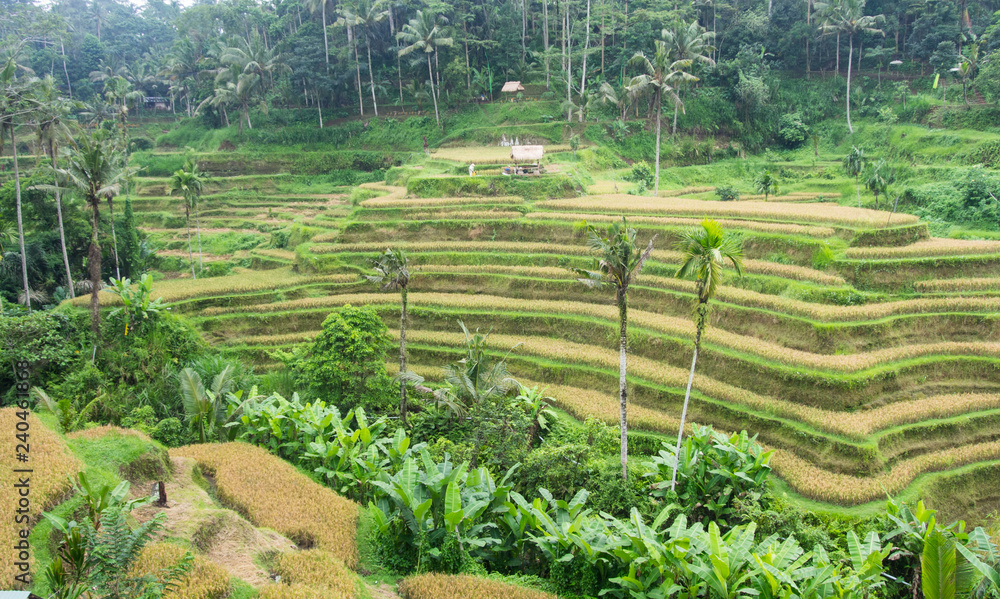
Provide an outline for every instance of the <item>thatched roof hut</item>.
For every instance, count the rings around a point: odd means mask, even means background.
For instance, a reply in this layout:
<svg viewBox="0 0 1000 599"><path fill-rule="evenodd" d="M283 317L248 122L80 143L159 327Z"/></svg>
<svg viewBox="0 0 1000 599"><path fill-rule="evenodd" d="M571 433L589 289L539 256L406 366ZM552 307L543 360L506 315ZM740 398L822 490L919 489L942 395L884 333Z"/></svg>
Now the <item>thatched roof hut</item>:
<svg viewBox="0 0 1000 599"><path fill-rule="evenodd" d="M522 145L520 146L511 146L511 159L517 163L524 162L538 162L544 154L543 145Z"/></svg>
<svg viewBox="0 0 1000 599"><path fill-rule="evenodd" d="M514 93L526 90L523 85L521 85L520 81L508 81L502 86L501 92L506 93Z"/></svg>

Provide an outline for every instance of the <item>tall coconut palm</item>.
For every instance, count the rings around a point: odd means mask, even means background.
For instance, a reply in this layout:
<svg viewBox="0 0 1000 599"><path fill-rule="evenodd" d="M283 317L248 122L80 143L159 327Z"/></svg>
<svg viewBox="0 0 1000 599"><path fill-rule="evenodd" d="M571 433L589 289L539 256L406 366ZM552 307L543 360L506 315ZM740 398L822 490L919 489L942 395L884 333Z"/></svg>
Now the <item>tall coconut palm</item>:
<svg viewBox="0 0 1000 599"><path fill-rule="evenodd" d="M655 162L654 196L658 193L660 166L661 118L662 101L664 97L669 97L676 105L682 103L674 90L673 84L677 81L684 78L683 68L690 68L691 60L674 61L671 55L670 49L663 40L655 40L655 51L652 58L648 58L642 53L636 53L629 62L631 65L639 67L644 73L633 78L629 86L636 95L652 92L656 111L656 139Z"/></svg>
<svg viewBox="0 0 1000 599"><path fill-rule="evenodd" d="M437 100L437 94L434 88L434 75L432 65L431 54L435 53L440 47L451 47L454 42L453 38L443 36L443 32L435 15L418 10L415 18L405 25L397 36L408 45L399 50L399 55L404 56L416 52L423 52L427 62L431 88L431 94L435 109L436 122L440 126L440 119Z"/></svg>
<svg viewBox="0 0 1000 599"><path fill-rule="evenodd" d="M0 69L0 153L2 153L4 138L8 133L11 140L15 187L16 209L16 219L19 243L22 281L25 304L30 311L30 300L32 295L28 282L28 273L23 228L20 177L15 131L16 119L25 119L38 108L38 101L32 97L37 80L32 75L32 71L18 62L24 43L18 43L7 48ZM20 71L26 73L26 77L17 76Z"/></svg>
<svg viewBox="0 0 1000 599"><path fill-rule="evenodd" d="M821 27L821 31L825 34L846 34L849 38L849 52L846 97L846 115L849 132L853 134L853 128L851 122L851 107L850 102L852 71L853 43L856 36L866 33L885 34L875 26L884 18L880 16L871 16L863 14L866 0L839 0L831 8L828 13L828 19Z"/></svg>
<svg viewBox="0 0 1000 599"><path fill-rule="evenodd" d="M204 181L197 168L197 164L189 160L183 168L177 170L171 175L170 182L169 194L180 193L184 201L185 215L187 227L189 258L193 279L197 278L194 265L192 252L190 230L190 211L195 208L196 224L198 235L199 263L199 271L203 271L200 231L200 225L198 221L197 204L203 189Z"/></svg>
<svg viewBox="0 0 1000 599"><path fill-rule="evenodd" d="M326 67L329 72L329 48L327 26L326 8L329 3L329 0L305 0L305 5L312 15L319 11L321 15L324 37L325 55Z"/></svg>
<svg viewBox="0 0 1000 599"><path fill-rule="evenodd" d="M690 61L692 67L679 67L679 70L687 77L679 77L675 88L679 87L688 81L695 81L699 79L687 71L699 63L709 66L715 66L715 61L709 56L714 50L712 44L715 34L707 31L695 21L689 24L678 23L671 29L663 29L661 35L674 61ZM672 137L676 136L678 113L680 104L675 102L672 132Z"/></svg>
<svg viewBox="0 0 1000 599"><path fill-rule="evenodd" d="M620 223L614 222L609 225L605 237L594 225L588 225L588 249L598 254L596 270L571 269L582 277L579 281L590 287L613 287L619 312L620 337L620 406L621 462L623 479L627 478L627 354L628 294L629 286L636 280L652 251L656 235L651 238L645 250L641 252L636 243L636 230L628 227L624 216Z"/></svg>
<svg viewBox="0 0 1000 599"><path fill-rule="evenodd" d="M371 91L375 116L378 116L378 112L371 56L371 29L374 25L387 17L388 13L385 0L356 0L353 4L343 4L339 10L341 17L337 22L338 25L344 25L348 27L349 36L353 38L360 88L360 66L357 49L358 37L357 31L352 34L353 29L358 27L365 39L368 58L368 66Z"/></svg>
<svg viewBox="0 0 1000 599"><path fill-rule="evenodd" d="M59 143L70 136L64 119L71 108L71 102L62 97L51 76L45 76L38 89L38 99L42 103L36 119L36 132L39 144L51 160L52 176L56 177ZM62 255L66 278L66 286L70 298L74 298L75 294L66 244L61 201L61 194L58 184L58 180L54 180L56 209Z"/></svg>
<svg viewBox="0 0 1000 599"><path fill-rule="evenodd" d="M369 281L381 285L383 290L399 291L401 295L400 342L400 373L406 373L407 369L406 344L406 333L408 320L407 303L408 285L410 276L408 259L404 251L388 248L373 261L375 274L366 277ZM400 382L400 416L403 424L407 425L406 382L402 376Z"/></svg>
<svg viewBox="0 0 1000 599"><path fill-rule="evenodd" d="M107 131L98 128L91 133L84 133L68 149L64 167L55 169L59 189L73 191L83 198L91 210L91 238L88 253L88 264L90 277L92 329L96 339L99 332L100 315L98 294L101 287L101 251L99 237L101 200L118 194L123 183L135 171L117 159L119 149ZM49 186L38 186L44 190Z"/></svg>
<svg viewBox="0 0 1000 599"><path fill-rule="evenodd" d="M740 277L744 273L742 242L739 238L726 234L716 220L704 219L701 227L685 233L677 243L677 249L684 255L684 261L676 273L676 278L687 278L694 276L696 283L697 304L696 309L696 333L692 363L679 426L677 445L678 459L675 464L671 480L671 490L674 491L680 449L696 364L702 336L708 321L709 301L714 297L723 278L723 270L725 262L731 262Z"/></svg>

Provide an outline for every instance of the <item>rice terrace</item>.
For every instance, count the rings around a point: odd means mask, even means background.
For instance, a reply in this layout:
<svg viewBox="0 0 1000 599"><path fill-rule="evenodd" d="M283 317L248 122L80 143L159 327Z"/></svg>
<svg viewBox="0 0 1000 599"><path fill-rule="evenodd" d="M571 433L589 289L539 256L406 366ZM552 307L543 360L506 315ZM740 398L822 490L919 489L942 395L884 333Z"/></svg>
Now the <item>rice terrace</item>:
<svg viewBox="0 0 1000 599"><path fill-rule="evenodd" d="M47 599L214 599L703 598L1000 599L1000 16L990 1L922 0L913 6L875 0L710 2L590 0L412 3L361 0L174 3L58 0L50 4L0 3L0 328L1 586Z"/></svg>

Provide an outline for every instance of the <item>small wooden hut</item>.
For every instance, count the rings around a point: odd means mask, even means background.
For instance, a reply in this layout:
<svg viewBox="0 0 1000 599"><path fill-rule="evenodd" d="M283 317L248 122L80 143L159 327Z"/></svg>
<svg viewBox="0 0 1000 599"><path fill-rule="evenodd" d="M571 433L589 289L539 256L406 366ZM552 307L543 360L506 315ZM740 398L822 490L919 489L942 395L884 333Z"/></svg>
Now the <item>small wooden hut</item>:
<svg viewBox="0 0 1000 599"><path fill-rule="evenodd" d="M523 85L521 85L520 81L507 81L503 86L501 90L502 93L510 93L515 94L518 92L523 92L525 89Z"/></svg>
<svg viewBox="0 0 1000 599"><path fill-rule="evenodd" d="M536 174L540 166L540 161L544 154L544 149L542 145L520 145L511 147L511 158L514 163L514 174Z"/></svg>

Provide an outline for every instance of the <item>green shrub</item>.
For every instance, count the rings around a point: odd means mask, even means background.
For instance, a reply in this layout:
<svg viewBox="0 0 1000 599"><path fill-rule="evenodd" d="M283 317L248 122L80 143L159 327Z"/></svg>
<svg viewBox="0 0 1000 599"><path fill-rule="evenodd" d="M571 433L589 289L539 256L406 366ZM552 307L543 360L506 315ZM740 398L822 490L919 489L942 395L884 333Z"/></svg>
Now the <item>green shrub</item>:
<svg viewBox="0 0 1000 599"><path fill-rule="evenodd" d="M716 197L721 201L732 201L739 200L740 196L740 192L738 188L732 185L722 185L716 187L715 192Z"/></svg>
<svg viewBox="0 0 1000 599"><path fill-rule="evenodd" d="M193 441L188 429L177 417L169 417L157 423L150 434L153 439L169 447L177 447L185 445Z"/></svg>
<svg viewBox="0 0 1000 599"><path fill-rule="evenodd" d="M630 181L642 184L647 188L652 186L655 173L650 165L644 161L638 161L633 165L631 170L625 178Z"/></svg>

